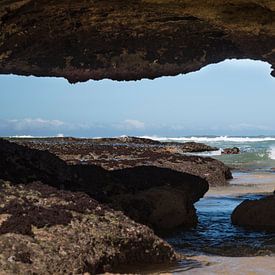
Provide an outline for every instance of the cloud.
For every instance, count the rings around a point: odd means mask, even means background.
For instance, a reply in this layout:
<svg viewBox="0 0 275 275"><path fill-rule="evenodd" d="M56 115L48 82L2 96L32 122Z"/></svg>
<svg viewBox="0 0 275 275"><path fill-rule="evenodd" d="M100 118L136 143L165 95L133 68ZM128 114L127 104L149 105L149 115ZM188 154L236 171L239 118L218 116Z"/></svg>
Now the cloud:
<svg viewBox="0 0 275 275"><path fill-rule="evenodd" d="M39 118L31 119L33 118L26 118L24 119L16 119L6 120L5 122L6 128L8 128L20 131L24 130L45 129L58 129L61 127L65 126L65 124L63 121L57 120L47 120Z"/></svg>
<svg viewBox="0 0 275 275"><path fill-rule="evenodd" d="M125 120L121 123L114 125L115 128L129 130L144 130L145 128L145 123L141 121L132 119L127 119Z"/></svg>
<svg viewBox="0 0 275 275"><path fill-rule="evenodd" d="M61 131L58 133L62 133L64 129L65 131L70 130L76 130L89 129L96 126L83 123L75 123L65 122L60 120L54 119L53 120L38 118L24 118L22 119L0 119L0 129L13 130L17 131L34 130L48 130Z"/></svg>

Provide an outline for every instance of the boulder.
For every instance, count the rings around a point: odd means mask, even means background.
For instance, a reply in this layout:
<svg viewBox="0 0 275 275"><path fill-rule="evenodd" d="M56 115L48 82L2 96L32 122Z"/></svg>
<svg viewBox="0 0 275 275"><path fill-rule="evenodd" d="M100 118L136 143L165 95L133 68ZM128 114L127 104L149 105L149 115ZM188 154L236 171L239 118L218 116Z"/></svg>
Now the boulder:
<svg viewBox="0 0 275 275"><path fill-rule="evenodd" d="M226 148L222 150L222 154L239 154L240 153L240 149L238 147L235 147L231 148Z"/></svg>
<svg viewBox="0 0 275 275"><path fill-rule="evenodd" d="M231 216L232 223L235 225L244 227L249 229L258 230L264 230L271 231L275 232L275 195L271 195L257 200L246 200L239 205L233 212Z"/></svg>
<svg viewBox="0 0 275 275"><path fill-rule="evenodd" d="M207 181L199 177L167 169L148 166L144 167L136 167L113 171L112 174L119 178L123 186L127 188L127 192L117 194L113 194L109 196L108 200L115 209L121 210L136 221L148 225L159 233L165 233L178 227L187 228L196 226L198 220L197 219L196 211L193 204L200 199L208 190L208 185Z"/></svg>
<svg viewBox="0 0 275 275"><path fill-rule="evenodd" d="M160 187L158 188L152 188L148 190L142 191L136 194L130 194L114 196L112 198L112 206L118 209L120 209L130 217L135 220L143 224L149 225L156 232L159 234L167 233L178 228L186 228L195 227L198 221L193 203L188 202L187 194L183 191L177 189L173 189L165 187Z"/></svg>

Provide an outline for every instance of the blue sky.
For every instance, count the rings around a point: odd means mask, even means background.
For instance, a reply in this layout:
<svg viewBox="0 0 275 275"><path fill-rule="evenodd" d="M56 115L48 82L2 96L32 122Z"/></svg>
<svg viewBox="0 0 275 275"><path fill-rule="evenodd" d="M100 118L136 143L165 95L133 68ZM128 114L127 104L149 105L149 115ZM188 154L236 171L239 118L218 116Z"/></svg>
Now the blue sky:
<svg viewBox="0 0 275 275"><path fill-rule="evenodd" d="M0 75L0 136L21 135L47 136L62 134L66 136L90 137L97 136L138 135L174 136L199 135L275 135L275 78L270 76L270 65L264 62L248 60L227 60L221 63L210 65L197 72L173 77L164 77L152 80L121 82L107 80L99 81L90 81L73 85L61 78L43 78Z"/></svg>

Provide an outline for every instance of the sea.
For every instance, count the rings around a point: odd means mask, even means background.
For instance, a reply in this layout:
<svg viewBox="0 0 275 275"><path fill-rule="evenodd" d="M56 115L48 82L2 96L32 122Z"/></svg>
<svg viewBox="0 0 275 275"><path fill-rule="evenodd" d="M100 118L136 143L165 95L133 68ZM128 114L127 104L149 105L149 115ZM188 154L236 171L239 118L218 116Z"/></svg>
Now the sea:
<svg viewBox="0 0 275 275"><path fill-rule="evenodd" d="M184 137L161 137L151 136L153 137L146 136L146 138L150 138L156 140L166 142L172 141L181 143L186 142L198 142L206 144L218 148L218 151L199 153L199 155L213 157L220 160L234 169L241 171L270 171L270 169L275 168L275 136L273 137L258 136L254 137L238 136L239 137L221 136L202 136L194 137L196 136ZM241 154L237 155L222 155L222 150L226 148L231 148L233 147L237 147L241 150Z"/></svg>

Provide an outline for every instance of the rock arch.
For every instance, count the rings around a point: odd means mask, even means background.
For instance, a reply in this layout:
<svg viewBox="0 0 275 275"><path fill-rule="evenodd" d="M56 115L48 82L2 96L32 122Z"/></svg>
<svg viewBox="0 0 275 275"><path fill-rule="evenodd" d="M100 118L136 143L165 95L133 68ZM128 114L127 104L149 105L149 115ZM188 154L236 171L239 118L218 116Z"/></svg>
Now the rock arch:
<svg viewBox="0 0 275 275"><path fill-rule="evenodd" d="M198 1L186 0L95 0L70 1L66 0L55 1L43 0L39 1L33 0L2 0L0 4L0 73L5 74L11 73L23 75L50 76L64 77L71 82L85 81L91 79L97 80L107 78L118 80L137 80L143 78L153 78L166 75L173 75L195 71L208 64L219 62L228 58L250 58L269 62L273 67L272 75L275 76L275 2L271 0L202 0Z"/></svg>

